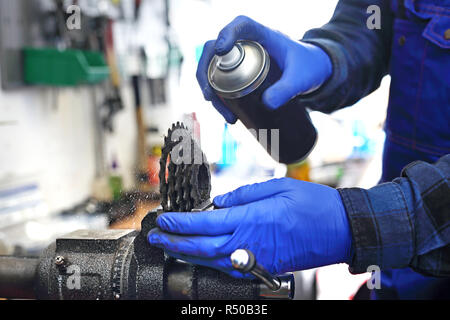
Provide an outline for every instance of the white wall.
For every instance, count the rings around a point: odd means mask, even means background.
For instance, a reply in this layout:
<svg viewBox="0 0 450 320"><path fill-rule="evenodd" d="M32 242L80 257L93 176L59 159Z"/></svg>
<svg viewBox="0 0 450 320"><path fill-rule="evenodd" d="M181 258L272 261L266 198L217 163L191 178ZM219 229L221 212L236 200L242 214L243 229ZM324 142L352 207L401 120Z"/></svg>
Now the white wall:
<svg viewBox="0 0 450 320"><path fill-rule="evenodd" d="M7 92L0 90L0 189L20 183L37 183L41 189L51 212L71 206L85 199L91 194L96 173L96 155L99 151L95 141L95 106L92 87L82 87L71 89L28 88ZM135 156L135 124L134 111L130 102L130 91L123 94L128 108L116 117L116 134L107 136L106 157L110 159L112 152L117 153L122 170L132 172ZM97 101L102 102L102 90L97 86L96 91ZM128 175L125 182L129 186L132 182L132 178Z"/></svg>

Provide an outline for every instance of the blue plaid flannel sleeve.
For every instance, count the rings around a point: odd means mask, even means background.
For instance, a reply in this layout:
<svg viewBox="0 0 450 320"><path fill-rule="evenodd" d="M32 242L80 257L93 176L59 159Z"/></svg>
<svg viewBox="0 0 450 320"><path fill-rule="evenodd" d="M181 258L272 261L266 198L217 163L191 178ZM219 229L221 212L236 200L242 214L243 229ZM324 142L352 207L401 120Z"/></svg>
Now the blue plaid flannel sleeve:
<svg viewBox="0 0 450 320"><path fill-rule="evenodd" d="M391 182L382 184L368 190L357 188L343 189L339 190L350 221L353 238L353 258L349 268L352 273L362 273L367 271L368 266L376 265L382 269L391 269L409 267L425 275L446 277L450 276L450 187L449 183L450 169L450 155L445 155L434 165L419 161L410 164L403 171L401 177Z"/></svg>
<svg viewBox="0 0 450 320"><path fill-rule="evenodd" d="M298 102L308 108L327 113L352 105L378 88L383 78L389 71L394 16L391 10L389 0L340 0L330 22L321 27L307 31L301 41L321 47L330 56L333 66L333 73L330 79L317 90L310 94L301 96ZM367 8L372 5L377 5L381 11L381 23L383 27L377 30L367 29Z"/></svg>

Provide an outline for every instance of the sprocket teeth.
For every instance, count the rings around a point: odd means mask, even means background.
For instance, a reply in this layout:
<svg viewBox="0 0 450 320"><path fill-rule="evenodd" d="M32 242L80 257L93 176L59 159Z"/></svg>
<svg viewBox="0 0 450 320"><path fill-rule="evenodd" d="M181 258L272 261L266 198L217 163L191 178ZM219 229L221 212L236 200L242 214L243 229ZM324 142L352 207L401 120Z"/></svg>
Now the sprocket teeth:
<svg viewBox="0 0 450 320"><path fill-rule="evenodd" d="M177 141L173 141L173 134L175 130L187 130L191 136L191 131L183 123L177 122L168 131L168 135L164 137L164 145L162 149L162 153L160 163L160 182L161 204L165 212L170 211L176 211L189 212L203 202L209 199L211 186L210 181L209 165L206 161L206 158L202 152L203 164L195 164L194 154L196 150L201 150L192 137L191 142L191 162L187 164L183 163L177 165L170 160L167 167L167 160L175 146L183 140L183 135ZM198 176L201 166L205 166L207 173L207 180L201 181L201 187ZM166 167L168 171L168 176L166 181Z"/></svg>

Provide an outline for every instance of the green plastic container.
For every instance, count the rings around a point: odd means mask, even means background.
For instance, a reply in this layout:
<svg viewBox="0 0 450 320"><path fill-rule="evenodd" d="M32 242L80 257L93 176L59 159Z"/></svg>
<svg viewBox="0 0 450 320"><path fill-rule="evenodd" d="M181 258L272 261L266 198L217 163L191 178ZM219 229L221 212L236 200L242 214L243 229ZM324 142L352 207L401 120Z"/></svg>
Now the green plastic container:
<svg viewBox="0 0 450 320"><path fill-rule="evenodd" d="M59 86L74 86L86 84L96 84L108 78L110 71L102 54L98 52L75 50L60 50L48 48L24 48L24 79L27 84L36 85Z"/></svg>

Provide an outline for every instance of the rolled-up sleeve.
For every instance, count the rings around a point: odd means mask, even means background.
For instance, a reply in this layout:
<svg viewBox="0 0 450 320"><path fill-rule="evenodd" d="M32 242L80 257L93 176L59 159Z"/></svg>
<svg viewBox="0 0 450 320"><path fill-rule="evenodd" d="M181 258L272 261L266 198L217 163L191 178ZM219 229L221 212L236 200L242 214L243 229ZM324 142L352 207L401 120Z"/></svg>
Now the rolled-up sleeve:
<svg viewBox="0 0 450 320"><path fill-rule="evenodd" d="M445 155L435 165L419 161L409 165L402 171L402 176L391 182L382 184L368 190L359 188L339 189L349 219L353 238L353 258L349 268L352 273L365 273L370 265L376 265L382 269L392 269L410 267L424 275L450 277L450 187L449 183L450 167L450 155Z"/></svg>

